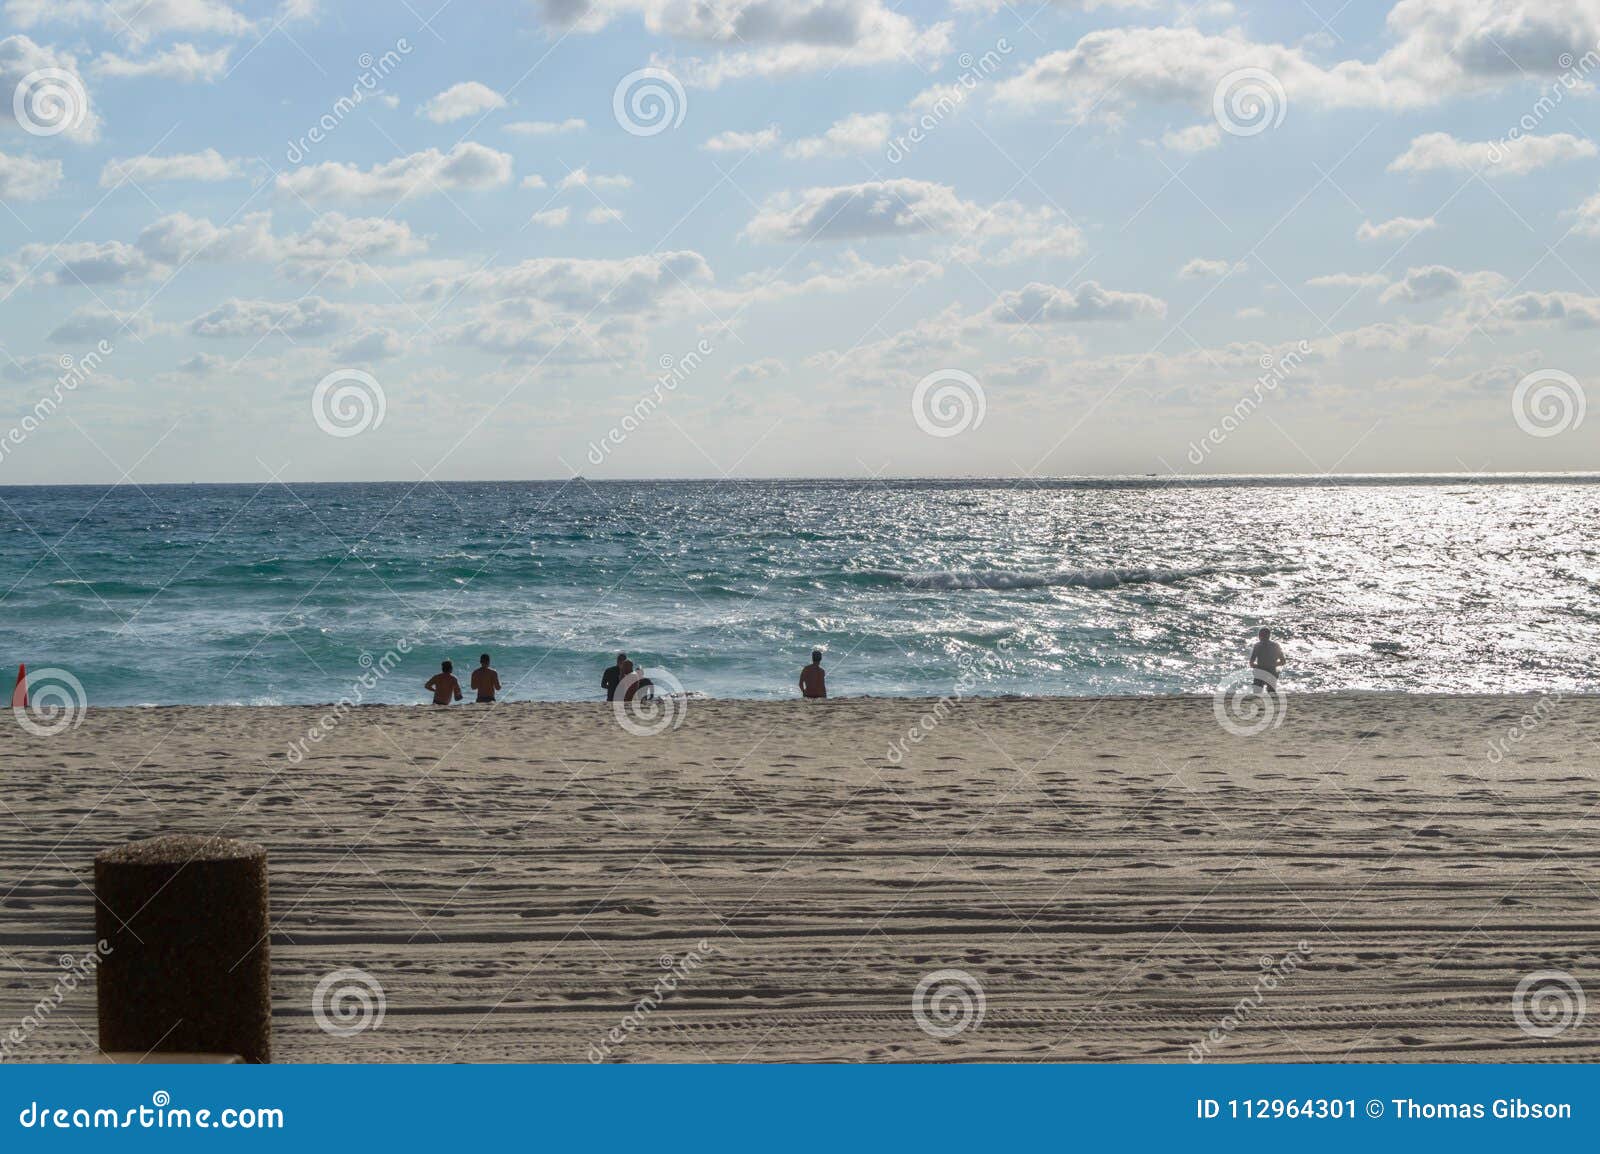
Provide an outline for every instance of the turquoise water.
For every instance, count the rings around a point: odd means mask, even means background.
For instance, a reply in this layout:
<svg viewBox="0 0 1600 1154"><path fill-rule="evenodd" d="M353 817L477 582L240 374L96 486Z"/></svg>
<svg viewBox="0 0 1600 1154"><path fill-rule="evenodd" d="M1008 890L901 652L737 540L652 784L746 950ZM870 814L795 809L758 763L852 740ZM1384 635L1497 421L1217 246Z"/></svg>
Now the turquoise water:
<svg viewBox="0 0 1600 1154"><path fill-rule="evenodd" d="M0 488L0 662L64 669L81 681L91 704L328 702L343 697L363 672L385 668L363 700L413 703L442 656L464 671L489 649L512 698L595 699L601 670L619 647L686 691L722 697L787 697L812 647L825 647L832 692L859 695L1176 693L1208 691L1241 664L1256 626L1273 625L1291 658L1285 681L1292 690L1490 691L1595 689L1600 683L1600 492L1592 480L1302 480L1173 484L1167 481L523 483Z"/></svg>

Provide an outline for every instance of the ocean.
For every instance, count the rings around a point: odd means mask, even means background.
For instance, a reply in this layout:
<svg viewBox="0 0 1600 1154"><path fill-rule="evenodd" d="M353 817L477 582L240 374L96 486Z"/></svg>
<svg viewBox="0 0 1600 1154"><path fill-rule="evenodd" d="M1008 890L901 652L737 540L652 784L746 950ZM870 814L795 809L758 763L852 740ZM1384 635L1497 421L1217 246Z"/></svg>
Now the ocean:
<svg viewBox="0 0 1600 1154"><path fill-rule="evenodd" d="M0 490L0 661L71 674L91 704L424 702L422 683L449 657L463 676L487 650L512 699L600 699L599 675L622 648L663 688L724 698L789 698L812 647L823 647L833 695L1087 695L1209 692L1242 667L1256 628L1270 625L1287 652L1286 691L1495 692L1592 690L1600 679L1600 490L1596 478L1380 477L1066 480L425 483L5 487Z"/></svg>

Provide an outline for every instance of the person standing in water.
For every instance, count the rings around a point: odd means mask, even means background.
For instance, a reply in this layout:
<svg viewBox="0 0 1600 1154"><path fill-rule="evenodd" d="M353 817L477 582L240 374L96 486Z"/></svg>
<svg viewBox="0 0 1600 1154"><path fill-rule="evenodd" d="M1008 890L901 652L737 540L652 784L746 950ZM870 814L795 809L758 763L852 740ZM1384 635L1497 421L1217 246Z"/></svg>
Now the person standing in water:
<svg viewBox="0 0 1600 1154"><path fill-rule="evenodd" d="M799 688L804 698L811 699L823 699L827 697L825 672L821 664L823 656L822 650L814 650L811 655L811 664L803 668L799 677Z"/></svg>
<svg viewBox="0 0 1600 1154"><path fill-rule="evenodd" d="M426 682L424 688L433 693L433 705L449 705L454 701L461 701L463 696L459 682L453 674L453 663L447 659L441 663L441 672L435 675Z"/></svg>
<svg viewBox="0 0 1600 1154"><path fill-rule="evenodd" d="M1283 649L1271 639L1271 630L1264 627L1259 630L1258 639L1250 654L1249 663L1254 675L1254 686L1276 694L1277 690L1278 671L1287 663Z"/></svg>
<svg viewBox="0 0 1600 1154"><path fill-rule="evenodd" d="M625 652L619 652L616 656L616 663L603 672L601 683L601 688L605 691L607 702L613 701L618 687L633 667Z"/></svg>
<svg viewBox="0 0 1600 1154"><path fill-rule="evenodd" d="M487 653L480 655L480 666L471 675L470 682L476 693L476 702L481 703L493 703L501 686L497 671L491 668L491 656Z"/></svg>

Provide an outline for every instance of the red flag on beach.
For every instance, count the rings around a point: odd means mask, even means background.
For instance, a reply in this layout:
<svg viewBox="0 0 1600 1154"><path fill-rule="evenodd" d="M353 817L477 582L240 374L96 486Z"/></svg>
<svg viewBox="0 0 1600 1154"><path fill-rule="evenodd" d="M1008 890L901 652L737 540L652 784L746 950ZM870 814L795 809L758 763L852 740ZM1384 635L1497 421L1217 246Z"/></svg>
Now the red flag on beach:
<svg viewBox="0 0 1600 1154"><path fill-rule="evenodd" d="M19 664L17 680L14 689L12 700L12 708L28 708L28 698L26 678L26 664Z"/></svg>

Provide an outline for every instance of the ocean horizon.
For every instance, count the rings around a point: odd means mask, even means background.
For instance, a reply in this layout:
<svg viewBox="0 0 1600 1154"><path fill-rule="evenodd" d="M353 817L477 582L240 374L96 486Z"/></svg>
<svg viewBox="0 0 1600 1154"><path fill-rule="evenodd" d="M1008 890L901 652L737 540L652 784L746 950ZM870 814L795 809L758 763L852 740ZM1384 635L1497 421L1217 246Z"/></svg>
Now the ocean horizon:
<svg viewBox="0 0 1600 1154"><path fill-rule="evenodd" d="M843 696L1084 696L1207 693L1240 671L1256 628L1271 626L1289 654L1284 683L1290 692L1576 692L1600 674L1600 619L1586 606L1600 577L1591 475L1367 475L1170 478L425 482L20 486L3 490L13 523L0 540L0 577L7 591L0 640L5 660L76 677L92 705L421 703L421 683L447 658L463 673L490 651L511 700L599 700L599 673L623 649L665 690L719 698L786 698L813 647L825 650L831 692Z"/></svg>

